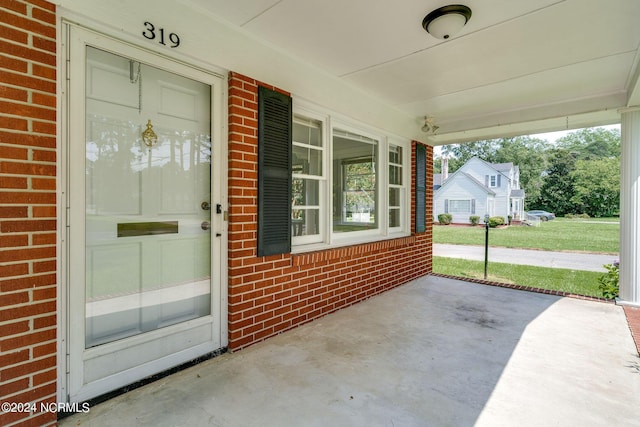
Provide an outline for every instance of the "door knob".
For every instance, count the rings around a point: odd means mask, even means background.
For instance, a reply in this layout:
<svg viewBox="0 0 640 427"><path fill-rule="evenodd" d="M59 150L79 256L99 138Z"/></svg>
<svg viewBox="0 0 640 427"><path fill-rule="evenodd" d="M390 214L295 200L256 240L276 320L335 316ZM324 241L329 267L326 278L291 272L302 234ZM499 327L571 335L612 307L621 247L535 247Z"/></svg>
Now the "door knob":
<svg viewBox="0 0 640 427"><path fill-rule="evenodd" d="M205 201L201 203L201 208L204 210L210 210L211 207L209 203Z"/></svg>
<svg viewBox="0 0 640 427"><path fill-rule="evenodd" d="M203 221L201 224L201 228L204 230L209 230L210 228L210 222L208 221Z"/></svg>

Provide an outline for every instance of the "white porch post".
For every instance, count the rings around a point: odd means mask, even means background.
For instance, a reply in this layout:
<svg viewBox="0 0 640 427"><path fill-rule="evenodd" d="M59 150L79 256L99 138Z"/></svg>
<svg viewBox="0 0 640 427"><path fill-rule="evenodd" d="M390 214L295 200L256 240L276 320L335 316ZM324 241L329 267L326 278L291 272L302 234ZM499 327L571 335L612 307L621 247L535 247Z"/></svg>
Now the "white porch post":
<svg viewBox="0 0 640 427"><path fill-rule="evenodd" d="M640 306L640 172L640 108L633 108L621 111L621 169L620 244L620 303L629 305Z"/></svg>

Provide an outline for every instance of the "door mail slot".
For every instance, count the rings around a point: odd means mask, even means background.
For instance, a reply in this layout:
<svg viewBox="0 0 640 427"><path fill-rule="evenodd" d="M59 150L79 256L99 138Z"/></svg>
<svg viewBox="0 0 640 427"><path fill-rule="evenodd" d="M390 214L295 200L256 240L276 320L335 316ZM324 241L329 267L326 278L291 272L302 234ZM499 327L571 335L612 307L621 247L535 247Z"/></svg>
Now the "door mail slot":
<svg viewBox="0 0 640 427"><path fill-rule="evenodd" d="M117 223L117 236L120 237L147 236L146 235L178 234L178 221L166 221L162 222L149 222L127 223Z"/></svg>

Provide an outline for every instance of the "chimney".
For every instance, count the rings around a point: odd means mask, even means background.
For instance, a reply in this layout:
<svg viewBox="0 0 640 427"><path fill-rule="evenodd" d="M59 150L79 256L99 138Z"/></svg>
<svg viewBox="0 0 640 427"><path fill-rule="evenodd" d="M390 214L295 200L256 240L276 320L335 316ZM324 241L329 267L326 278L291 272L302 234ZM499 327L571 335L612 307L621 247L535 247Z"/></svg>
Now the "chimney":
<svg viewBox="0 0 640 427"><path fill-rule="evenodd" d="M443 184L448 177L448 158L446 157L442 157L441 160L441 180Z"/></svg>

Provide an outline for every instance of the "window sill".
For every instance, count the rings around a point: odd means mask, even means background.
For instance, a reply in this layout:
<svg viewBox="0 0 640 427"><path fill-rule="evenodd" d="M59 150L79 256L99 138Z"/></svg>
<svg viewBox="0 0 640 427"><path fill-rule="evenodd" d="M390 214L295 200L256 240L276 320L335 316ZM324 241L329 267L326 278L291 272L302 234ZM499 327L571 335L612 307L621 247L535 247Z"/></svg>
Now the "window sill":
<svg viewBox="0 0 640 427"><path fill-rule="evenodd" d="M292 255L301 254L312 252L328 250L353 246L364 245L377 242L382 242L411 236L411 233L407 232L399 232L384 236L376 235L374 236L362 237L356 240L346 238L334 240L333 244L321 243L308 244L293 246L291 251Z"/></svg>

